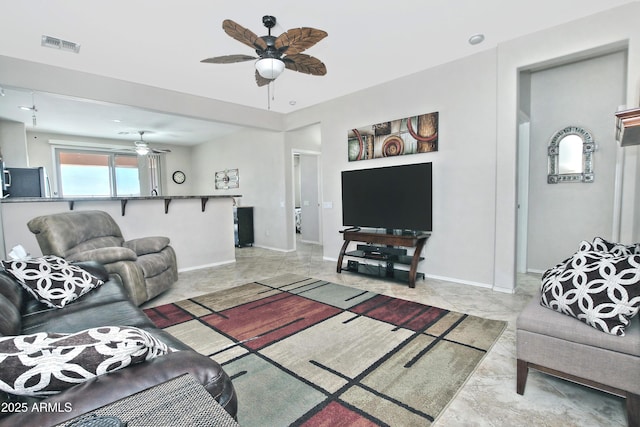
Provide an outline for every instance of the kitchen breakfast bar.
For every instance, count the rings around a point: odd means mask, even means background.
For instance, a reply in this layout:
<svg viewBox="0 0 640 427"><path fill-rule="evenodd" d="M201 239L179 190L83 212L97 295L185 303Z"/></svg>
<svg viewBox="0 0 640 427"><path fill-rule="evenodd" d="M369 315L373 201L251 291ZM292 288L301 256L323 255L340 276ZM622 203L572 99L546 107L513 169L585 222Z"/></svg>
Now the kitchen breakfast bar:
<svg viewBox="0 0 640 427"><path fill-rule="evenodd" d="M33 256L42 255L34 235L27 228L27 222L37 216L75 210L100 210L109 213L119 225L125 240L148 236L167 236L176 252L179 271L184 271L235 262L233 211L234 202L241 195L195 195L193 196L168 196L59 198L5 198L0 202L4 251L4 259L14 246L21 245Z"/></svg>

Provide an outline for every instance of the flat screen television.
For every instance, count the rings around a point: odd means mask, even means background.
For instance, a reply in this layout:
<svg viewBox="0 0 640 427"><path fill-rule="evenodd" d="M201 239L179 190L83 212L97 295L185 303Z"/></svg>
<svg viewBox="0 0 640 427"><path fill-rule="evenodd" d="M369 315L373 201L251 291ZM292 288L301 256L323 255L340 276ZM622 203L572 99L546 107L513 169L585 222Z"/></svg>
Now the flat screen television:
<svg viewBox="0 0 640 427"><path fill-rule="evenodd" d="M343 225L353 227L384 228L391 230L432 231L432 163L427 163L414 164L347 171L342 171L342 203Z"/></svg>

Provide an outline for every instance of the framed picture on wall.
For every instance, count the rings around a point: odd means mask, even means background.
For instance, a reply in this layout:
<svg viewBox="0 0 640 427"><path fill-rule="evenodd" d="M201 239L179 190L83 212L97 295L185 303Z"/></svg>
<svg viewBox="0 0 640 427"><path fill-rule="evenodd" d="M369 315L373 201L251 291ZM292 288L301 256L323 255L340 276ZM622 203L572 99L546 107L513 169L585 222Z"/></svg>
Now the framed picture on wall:
<svg viewBox="0 0 640 427"><path fill-rule="evenodd" d="M228 170L220 171L215 173L215 189L232 189L239 188L239 173L238 169L226 169Z"/></svg>
<svg viewBox="0 0 640 427"><path fill-rule="evenodd" d="M439 113L435 112L384 122L363 127L351 129L348 133L348 160L353 161L430 152L438 151L438 135Z"/></svg>

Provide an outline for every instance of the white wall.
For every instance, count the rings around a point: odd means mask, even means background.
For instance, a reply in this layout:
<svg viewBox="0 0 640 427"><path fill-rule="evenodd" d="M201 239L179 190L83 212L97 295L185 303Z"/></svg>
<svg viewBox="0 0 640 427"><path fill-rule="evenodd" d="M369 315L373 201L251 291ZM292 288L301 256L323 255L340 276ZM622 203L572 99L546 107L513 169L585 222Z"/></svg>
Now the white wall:
<svg viewBox="0 0 640 427"><path fill-rule="evenodd" d="M194 190L196 194L208 194L243 195L236 201L242 206L254 206L254 228L255 246L283 250L291 249L287 244L288 231L286 225L288 215L285 207L289 196L285 191L285 181L292 174L285 168L284 133L252 129L247 129L236 134L194 147L192 157L195 185ZM239 189L215 190L215 172L227 169L239 169Z"/></svg>
<svg viewBox="0 0 640 427"><path fill-rule="evenodd" d="M26 144L26 126L22 123L4 120L0 120L0 150L5 161L9 163L5 164L6 167L29 167L29 159L27 155Z"/></svg>
<svg viewBox="0 0 640 427"><path fill-rule="evenodd" d="M321 118L322 150L323 202L332 203L332 208L323 209L323 232L324 258L336 260L343 238L337 231L342 229L340 171L348 169L357 169L408 163L433 162L434 189L433 235L427 243L419 270L431 276L449 278L463 282L489 286L493 283L493 255L495 228L495 125L496 57L494 51L487 51L468 58L425 71L290 115L288 119L291 126L296 126L305 120ZM370 160L348 163L347 158L347 131L352 128L434 111L439 111L439 152Z"/></svg>

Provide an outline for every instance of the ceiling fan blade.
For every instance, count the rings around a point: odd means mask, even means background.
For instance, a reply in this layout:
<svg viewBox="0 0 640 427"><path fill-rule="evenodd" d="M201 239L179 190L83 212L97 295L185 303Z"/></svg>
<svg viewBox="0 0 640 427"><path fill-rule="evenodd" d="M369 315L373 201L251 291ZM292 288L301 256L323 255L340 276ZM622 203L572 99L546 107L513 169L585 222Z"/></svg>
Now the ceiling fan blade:
<svg viewBox="0 0 640 427"><path fill-rule="evenodd" d="M223 21L223 29L229 36L254 49L264 50L267 49L267 45L265 41L250 30L244 27L229 19Z"/></svg>
<svg viewBox="0 0 640 427"><path fill-rule="evenodd" d="M240 54L233 55L228 55L209 58L201 60L200 62L205 63L209 63L224 64L242 62L253 60L255 60L258 58L252 56Z"/></svg>
<svg viewBox="0 0 640 427"><path fill-rule="evenodd" d="M321 76L326 74L327 70L325 64L315 57L305 54L296 54L292 55L288 55L280 59L284 62L286 68L291 70L313 75Z"/></svg>
<svg viewBox="0 0 640 427"><path fill-rule="evenodd" d="M151 151L156 154L162 154L169 153L172 151L169 149L165 149L151 148Z"/></svg>
<svg viewBox="0 0 640 427"><path fill-rule="evenodd" d="M309 48L317 43L328 35L325 31L307 27L290 29L276 38L275 44L275 48L288 55L299 53Z"/></svg>
<svg viewBox="0 0 640 427"><path fill-rule="evenodd" d="M256 69L255 76L256 82L259 87L265 86L269 84L269 83L274 80L265 78L260 75Z"/></svg>

